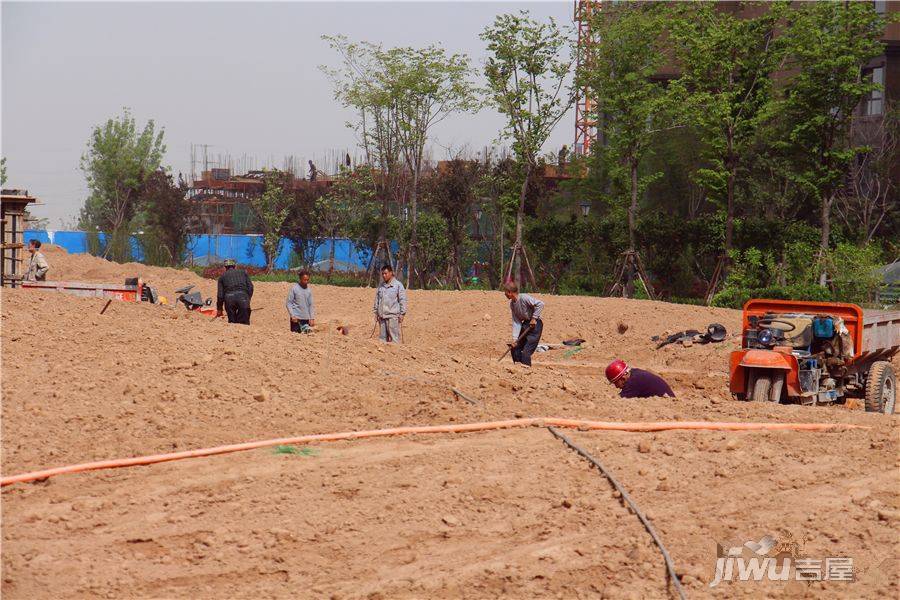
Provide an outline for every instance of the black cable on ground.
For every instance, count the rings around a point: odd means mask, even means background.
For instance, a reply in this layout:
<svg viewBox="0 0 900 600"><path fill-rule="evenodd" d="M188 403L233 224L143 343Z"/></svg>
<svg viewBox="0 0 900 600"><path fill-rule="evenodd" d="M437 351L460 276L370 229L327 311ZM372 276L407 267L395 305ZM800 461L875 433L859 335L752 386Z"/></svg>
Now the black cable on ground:
<svg viewBox="0 0 900 600"><path fill-rule="evenodd" d="M686 600L686 595L676 574L674 564L668 552L664 546L659 536L647 518L640 510L627 492L622 486L604 466L586 451L551 425L548 430L555 436L577 453L587 460L601 472L621 495L622 499L630 506L662 553L667 569L668 581L673 585L681 600Z"/></svg>

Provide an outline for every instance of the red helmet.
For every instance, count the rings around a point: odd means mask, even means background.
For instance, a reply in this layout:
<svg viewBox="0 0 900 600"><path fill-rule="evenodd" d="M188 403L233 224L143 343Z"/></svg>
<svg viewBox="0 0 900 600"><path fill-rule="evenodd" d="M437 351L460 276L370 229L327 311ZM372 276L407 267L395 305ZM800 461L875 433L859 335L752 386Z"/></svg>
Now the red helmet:
<svg viewBox="0 0 900 600"><path fill-rule="evenodd" d="M605 371L605 374L610 383L613 383L620 379L623 375L627 373L629 369L628 365L624 361L617 359L608 365Z"/></svg>

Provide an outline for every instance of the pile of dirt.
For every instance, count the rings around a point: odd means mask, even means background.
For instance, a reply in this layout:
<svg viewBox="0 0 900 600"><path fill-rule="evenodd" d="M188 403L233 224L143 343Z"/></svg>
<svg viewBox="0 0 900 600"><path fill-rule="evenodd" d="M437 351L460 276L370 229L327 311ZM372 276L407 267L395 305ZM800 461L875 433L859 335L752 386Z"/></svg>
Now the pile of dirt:
<svg viewBox="0 0 900 600"><path fill-rule="evenodd" d="M718 542L758 540L767 533L799 540L804 557L853 556L859 574L855 583L725 583L727 595L775 594L897 597L897 570L882 563L892 554L899 527L897 419L838 407L812 408L731 401L727 388L727 355L739 342L655 350L649 336L719 322L737 333L739 311L620 299L545 296L545 342L577 337L588 340L578 353L560 347L536 355L532 370L497 361L511 332L508 307L501 293L412 291L402 346L386 346L371 338L373 290L315 286L319 330L313 335L290 334L284 303L289 283L257 283L251 328L233 326L172 306L114 303L100 316L104 301L22 290L2 291L2 465L4 474L79 462L294 435L418 424L458 423L526 416L558 416L603 420L681 420L849 422L872 428L828 434L671 432L657 434L577 433L573 436L612 469L651 518L670 549L691 597L723 592L710 588ZM69 476L4 489L3 594L9 597L87 595L161 597L296 596L298 588L323 597L459 596L660 597L666 593L663 565L645 532L597 474L544 430L535 429L462 436L429 436L322 444L296 455L266 450L148 467ZM47 247L52 279L106 282L140 275L172 299L175 288L194 283L209 297L216 284L186 271L104 261ZM602 368L614 357L658 371L669 380L679 398L625 401L603 380ZM473 406L453 396L453 387L480 401Z"/></svg>

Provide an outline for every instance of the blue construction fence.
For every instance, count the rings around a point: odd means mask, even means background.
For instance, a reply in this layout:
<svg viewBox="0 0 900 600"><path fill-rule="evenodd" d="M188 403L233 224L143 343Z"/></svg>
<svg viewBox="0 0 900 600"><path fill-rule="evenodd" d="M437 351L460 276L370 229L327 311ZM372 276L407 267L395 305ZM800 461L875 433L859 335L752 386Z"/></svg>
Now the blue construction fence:
<svg viewBox="0 0 900 600"><path fill-rule="evenodd" d="M233 259L239 264L258 267L266 267L265 255L262 250L262 235L194 235L189 238L184 263L190 265L204 266L220 263L227 259ZM360 247L352 240L343 238L312 243L316 246L313 268L324 270L328 268L331 244L335 249L335 269L341 271L361 271L367 268L371 253L368 248ZM23 235L26 242L31 239L60 246L70 254L89 253L88 233L81 231L26 230ZM281 249L275 263L276 269L286 269L299 265L300 261L290 240L282 237ZM143 262L145 255L139 236L131 236L131 253L134 261ZM99 232L100 243L105 244L105 234Z"/></svg>

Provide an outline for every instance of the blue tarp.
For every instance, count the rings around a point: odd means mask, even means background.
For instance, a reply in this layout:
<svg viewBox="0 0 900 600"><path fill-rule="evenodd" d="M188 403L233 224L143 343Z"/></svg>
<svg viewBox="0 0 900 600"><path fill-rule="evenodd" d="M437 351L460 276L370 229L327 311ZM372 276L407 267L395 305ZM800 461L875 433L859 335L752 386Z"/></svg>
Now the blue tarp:
<svg viewBox="0 0 900 600"><path fill-rule="evenodd" d="M260 267L265 267L265 259L262 247L262 235L196 235L189 238L187 253L184 259L186 264L204 265L221 263L225 259L234 259L238 264ZM87 233L80 231L26 230L24 234L24 240L36 239L44 243L51 243L62 247L71 254L88 253ZM368 250L360 250L352 240L341 238L335 241L335 269L340 270L363 270L368 266L369 254ZM274 265L278 269L288 269L291 265L291 257L294 250L290 241L283 237L280 251ZM315 263L325 262L326 269L330 251L331 240L325 240L316 248ZM143 261L144 255L139 239L132 235L131 242L133 259L138 262ZM100 233L101 244L105 239L105 235Z"/></svg>

